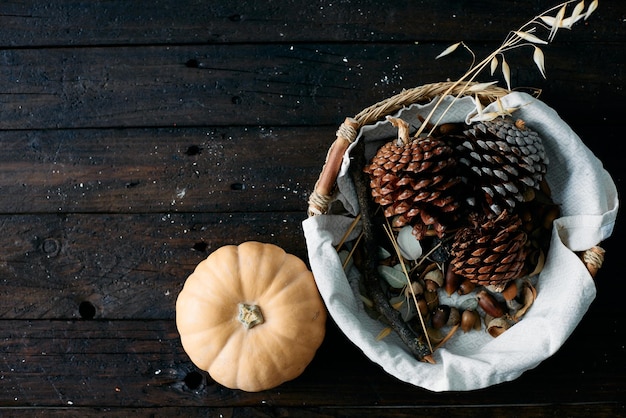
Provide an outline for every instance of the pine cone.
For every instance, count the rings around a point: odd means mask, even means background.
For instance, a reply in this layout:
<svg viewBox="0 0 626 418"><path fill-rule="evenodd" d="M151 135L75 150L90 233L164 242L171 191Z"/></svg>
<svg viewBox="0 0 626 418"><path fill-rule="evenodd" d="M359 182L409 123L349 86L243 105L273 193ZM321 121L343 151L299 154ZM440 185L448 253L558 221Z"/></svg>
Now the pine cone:
<svg viewBox="0 0 626 418"><path fill-rule="evenodd" d="M452 257L449 268L454 272L480 285L502 285L507 282L523 275L527 253L527 236L523 229L522 219L516 214L511 214L504 209L499 216L477 221L474 226L460 229L455 235L450 251Z"/></svg>
<svg viewBox="0 0 626 418"><path fill-rule="evenodd" d="M370 185L375 202L382 206L386 217L393 218L392 227L400 227L408 224L413 226L413 232L418 239L423 238L430 230L435 232L439 237L443 236L446 226L458 217L456 212L460 207L458 197L462 196L461 189L461 179L456 173L456 160L453 155L454 150L442 140L433 137L407 139L406 122L394 118L393 123L403 125L399 139L387 143L380 148L364 171L370 175Z"/></svg>
<svg viewBox="0 0 626 418"><path fill-rule="evenodd" d="M505 210L512 211L518 203L524 201L529 189L538 189L546 171L548 161L541 139L537 133L525 127L523 121L514 122L510 117L491 121L477 122L464 132L465 139L455 148L459 155L459 163L471 169L468 173L468 184L475 186L475 199L470 199L469 204L475 207L478 212L484 212L496 217Z"/></svg>

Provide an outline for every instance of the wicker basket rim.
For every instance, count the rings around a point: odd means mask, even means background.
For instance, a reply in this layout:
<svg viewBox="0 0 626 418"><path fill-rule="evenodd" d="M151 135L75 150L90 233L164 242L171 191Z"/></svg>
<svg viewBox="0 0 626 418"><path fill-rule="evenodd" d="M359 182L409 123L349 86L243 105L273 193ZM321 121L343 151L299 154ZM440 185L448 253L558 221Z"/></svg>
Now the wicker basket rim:
<svg viewBox="0 0 626 418"><path fill-rule="evenodd" d="M358 128L375 122L382 119L387 116L395 113L405 107L417 103L430 101L437 97L450 95L459 97L476 94L479 98L488 102L492 102L509 93L509 90L493 85L487 85L479 90L473 91L471 87L480 84L476 82L458 82L446 81L427 84L404 90L396 95L387 98L361 110L358 114L353 117L357 124Z"/></svg>

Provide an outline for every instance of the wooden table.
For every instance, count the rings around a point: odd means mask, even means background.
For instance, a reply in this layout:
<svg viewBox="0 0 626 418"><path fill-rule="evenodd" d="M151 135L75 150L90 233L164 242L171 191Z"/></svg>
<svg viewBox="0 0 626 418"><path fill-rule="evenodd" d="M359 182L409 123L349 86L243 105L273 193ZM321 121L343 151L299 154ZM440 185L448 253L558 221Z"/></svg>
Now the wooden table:
<svg viewBox="0 0 626 418"><path fill-rule="evenodd" d="M0 242L0 416L304 416L540 416L626 416L625 285L620 239L626 231L619 220L612 238L602 244L607 251L606 263L596 278L598 296L575 332L555 355L514 381L474 392L434 393L397 381L367 359L329 320L327 337L311 365L299 378L267 392L249 393L224 388L193 366L182 348L174 321L176 296L193 267L219 246L253 240L275 243L306 260L301 222L306 216L307 201L338 125L365 107L410 87L457 77L470 65L470 55L462 52L437 62L434 58L450 44L463 39L480 57L497 47L507 33L549 6L541 1L440 2L436 1L285 2L164 0L91 2L54 0L0 3L0 221L2 226ZM558 33L554 44L545 48L547 81L535 69L528 50L510 57L513 85L543 88L542 99L559 112L605 165L623 194L626 2L601 0L599 9L588 21Z"/></svg>

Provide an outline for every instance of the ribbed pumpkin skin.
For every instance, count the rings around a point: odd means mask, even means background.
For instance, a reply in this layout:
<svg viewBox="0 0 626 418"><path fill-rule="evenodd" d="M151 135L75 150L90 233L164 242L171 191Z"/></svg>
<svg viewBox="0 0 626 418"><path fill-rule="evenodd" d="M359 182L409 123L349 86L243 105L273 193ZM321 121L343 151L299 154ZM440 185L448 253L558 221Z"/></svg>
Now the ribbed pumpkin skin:
<svg viewBox="0 0 626 418"><path fill-rule="evenodd" d="M200 263L186 281L176 303L176 322L183 347L195 365L208 372L215 381L229 388L253 392L273 388L300 375L313 358L325 336L326 310L317 288L312 274L302 260L286 252L276 245L250 241L237 246L230 245L219 248ZM263 323L248 329L238 320L240 302L259 306L264 318Z"/></svg>

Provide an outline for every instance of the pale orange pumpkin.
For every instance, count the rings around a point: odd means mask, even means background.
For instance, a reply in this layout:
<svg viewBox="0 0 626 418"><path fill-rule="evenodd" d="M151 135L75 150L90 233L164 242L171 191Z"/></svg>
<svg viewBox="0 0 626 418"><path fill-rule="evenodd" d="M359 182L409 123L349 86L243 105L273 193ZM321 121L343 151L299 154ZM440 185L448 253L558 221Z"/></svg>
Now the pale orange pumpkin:
<svg viewBox="0 0 626 418"><path fill-rule="evenodd" d="M176 322L183 348L197 367L208 372L215 381L227 387L252 392L273 388L300 375L313 358L325 335L326 311L312 274L302 260L275 245L251 241L219 248L200 263L186 281L176 303Z"/></svg>

